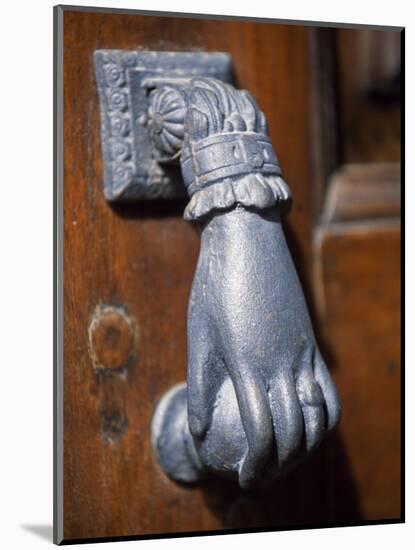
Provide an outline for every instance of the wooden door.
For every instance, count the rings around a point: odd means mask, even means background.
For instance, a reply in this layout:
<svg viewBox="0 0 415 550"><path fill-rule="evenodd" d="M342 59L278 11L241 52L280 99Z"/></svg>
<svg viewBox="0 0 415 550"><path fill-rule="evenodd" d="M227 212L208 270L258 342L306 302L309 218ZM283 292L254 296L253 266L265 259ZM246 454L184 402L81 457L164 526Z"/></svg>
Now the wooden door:
<svg viewBox="0 0 415 550"><path fill-rule="evenodd" d="M396 438L388 443L389 462L381 465L374 484L392 463L394 477L386 489L381 481L382 498L393 498L382 507L376 507L376 488L365 483L364 465L385 447L366 450L358 422L344 418L344 428L333 434L306 463L266 492L241 493L232 483L214 479L197 487L182 487L167 479L155 461L150 444L150 422L157 403L167 389L185 379L187 302L199 246L198 230L181 220L185 201L147 202L109 205L102 193L103 170L99 127L99 109L92 58L95 49L144 49L162 51L219 51L231 53L237 86L251 91L268 119L271 138L294 196L294 206L286 225L287 237L304 286L320 340L331 338L330 350L345 337L354 338L345 326L347 314L329 327L329 338L314 299L316 264L327 305L336 309L338 273L333 265L333 256L347 254L351 244L325 239L317 254L313 238L323 202L324 184L337 159L323 155L335 143L327 137L327 121L332 120L332 102L324 104L324 98L333 94L328 49L334 33L297 25L252 22L245 20L154 16L59 7L55 10L56 36L63 55L56 58L58 80L62 69L63 133L57 136L63 146L63 349L63 378L57 377L57 390L63 389L63 425L57 424L57 460L63 463L62 484L55 485L63 500L63 515L55 540L75 541L80 539L253 529L272 529L298 525L323 525L400 516L399 468ZM359 377L360 366L340 363L334 373L347 412L355 401L354 384L360 385L358 399L369 430L375 410L369 401L362 407L372 380L370 371ZM389 430L399 433L399 372L395 348L392 367L384 375L391 384ZM375 246L381 256L385 247L391 247L389 285L395 285L398 267L396 234L380 237ZM383 304L387 316L398 307L395 295L393 304ZM370 254L371 245L360 242L359 255ZM380 383L374 407L380 406L384 389ZM395 322L391 339L394 347L399 330ZM354 272L344 284L354 284ZM344 351L343 362L353 361ZM317 68L324 68L325 82ZM376 290L364 288L362 294Z"/></svg>

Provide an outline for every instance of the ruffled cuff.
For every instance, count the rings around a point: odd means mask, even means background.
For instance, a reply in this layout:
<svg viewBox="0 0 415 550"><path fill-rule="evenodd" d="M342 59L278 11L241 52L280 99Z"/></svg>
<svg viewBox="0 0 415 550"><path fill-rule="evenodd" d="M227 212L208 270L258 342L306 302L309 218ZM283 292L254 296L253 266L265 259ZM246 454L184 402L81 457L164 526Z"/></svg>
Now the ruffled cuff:
<svg viewBox="0 0 415 550"><path fill-rule="evenodd" d="M219 211L232 208L237 205L258 210L262 210L270 208L276 205L281 210L281 214L286 214L291 206L291 193L289 187L280 176L265 176L261 174L251 174L235 180L229 178L205 188L195 193L189 202L184 212L184 219L187 221L194 221L201 220L213 211Z"/></svg>

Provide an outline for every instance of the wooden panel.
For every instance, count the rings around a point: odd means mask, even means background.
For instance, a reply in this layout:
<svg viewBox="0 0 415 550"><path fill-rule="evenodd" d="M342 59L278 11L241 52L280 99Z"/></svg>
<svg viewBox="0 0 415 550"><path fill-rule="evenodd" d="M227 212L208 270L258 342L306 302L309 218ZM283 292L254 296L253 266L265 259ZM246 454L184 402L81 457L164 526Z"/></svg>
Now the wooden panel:
<svg viewBox="0 0 415 550"><path fill-rule="evenodd" d="M372 163L368 164L362 164L344 165L332 175L326 198L325 205L321 220L327 223L333 222L392 217L399 217L401 206L401 176L399 163Z"/></svg>
<svg viewBox="0 0 415 550"><path fill-rule="evenodd" d="M337 70L336 29L328 28L317 28L310 31L309 55L310 71L310 84L309 89L311 109L310 132L309 142L312 153L312 161L313 173L312 184L314 203L313 207L317 210L315 214L319 214L324 202L324 194L331 174L337 169L340 162L341 138L339 131L339 120L337 100Z"/></svg>
<svg viewBox="0 0 415 550"><path fill-rule="evenodd" d="M307 31L304 27L242 22L153 17L65 11L64 20L64 380L64 537L71 538L134 535L216 529L226 527L272 526L323 521L327 518L327 492L324 485L325 465L324 448L290 480L278 485L278 503L272 491L269 496L243 497L225 482L214 481L199 489L183 488L167 480L153 460L150 444L150 421L155 405L166 390L186 377L185 329L187 301L198 249L198 231L181 220L184 204L138 204L111 207L103 198L98 104L92 62L93 51L98 48L142 48L158 50L213 50L231 53L239 86L247 89L256 97L268 120L271 134L286 177L294 192L295 204L287 230L303 276L309 272L312 217L312 195L308 121ZM89 327L99 305L110 305L127 319L133 333L134 350L120 369L96 370L97 351L92 357L88 338ZM121 337L114 327L103 332L99 340L110 346ZM109 352L107 362L118 361L123 355Z"/></svg>
<svg viewBox="0 0 415 550"><path fill-rule="evenodd" d="M342 162L348 163L363 162L399 162L401 157L401 129L400 125L401 111L401 90L400 86L401 70L401 48L402 32L385 30L359 29L337 29L338 73L338 103L341 122Z"/></svg>
<svg viewBox="0 0 415 550"><path fill-rule="evenodd" d="M338 432L346 453L340 455L335 448L331 447L330 486L334 515L345 521L356 519L349 509L345 511L344 490L347 486L341 471L346 459L358 504L357 517L370 520L400 517L400 389L401 385L400 370L400 221L396 219L329 224L318 229L316 234L315 251L316 284L319 289L319 301L326 356L330 357L333 376L343 404L343 416Z"/></svg>

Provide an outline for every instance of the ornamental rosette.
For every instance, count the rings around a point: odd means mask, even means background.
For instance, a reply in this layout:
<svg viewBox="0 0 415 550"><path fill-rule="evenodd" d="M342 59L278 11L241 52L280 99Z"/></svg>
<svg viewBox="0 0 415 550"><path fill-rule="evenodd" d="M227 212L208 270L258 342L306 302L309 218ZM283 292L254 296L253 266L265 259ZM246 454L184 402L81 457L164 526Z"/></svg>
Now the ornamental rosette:
<svg viewBox="0 0 415 550"><path fill-rule="evenodd" d="M109 117L112 135L116 137L124 137L128 135L130 131L130 122L128 118L124 115L120 113L117 113Z"/></svg>
<svg viewBox="0 0 415 550"><path fill-rule="evenodd" d="M105 75L106 81L109 86L117 87L122 86L125 82L125 76L124 72L120 66L113 64L105 66Z"/></svg>
<svg viewBox="0 0 415 550"><path fill-rule="evenodd" d="M184 136L184 120L186 112L186 104L184 98L178 89L169 86L165 86L160 89L155 90L151 96L150 106L148 112L148 126L151 140L159 156L158 160L163 160L167 161L175 159L179 156Z"/></svg>
<svg viewBox="0 0 415 550"><path fill-rule="evenodd" d="M117 161L123 161L129 159L131 156L131 149L129 144L125 141L118 140L114 140L111 145L111 150L113 159Z"/></svg>
<svg viewBox="0 0 415 550"><path fill-rule="evenodd" d="M111 110L118 111L122 111L126 109L127 107L127 97L125 93L123 92L118 90L114 90L109 94L108 101L109 106Z"/></svg>

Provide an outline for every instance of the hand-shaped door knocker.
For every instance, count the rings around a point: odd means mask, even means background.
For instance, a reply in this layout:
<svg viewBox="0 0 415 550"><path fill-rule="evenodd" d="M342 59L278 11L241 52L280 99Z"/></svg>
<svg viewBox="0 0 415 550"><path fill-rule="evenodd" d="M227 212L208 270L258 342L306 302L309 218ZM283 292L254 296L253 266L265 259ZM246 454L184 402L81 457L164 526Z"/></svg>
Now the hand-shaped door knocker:
<svg viewBox="0 0 415 550"><path fill-rule="evenodd" d="M184 219L201 224L201 247L188 308L188 359L187 384L179 384L166 393L157 407L152 424L152 442L160 465L169 476L181 482L195 482L208 472L237 477L242 489L279 475L318 445L325 433L337 424L340 414L340 406L336 390L317 346L303 294L284 236L281 219L290 207L290 190L281 176L280 167L267 133L265 118L250 94L212 78L193 78L154 86L150 92L149 126L154 148L167 159L179 156L184 183L191 198L184 214Z"/></svg>

